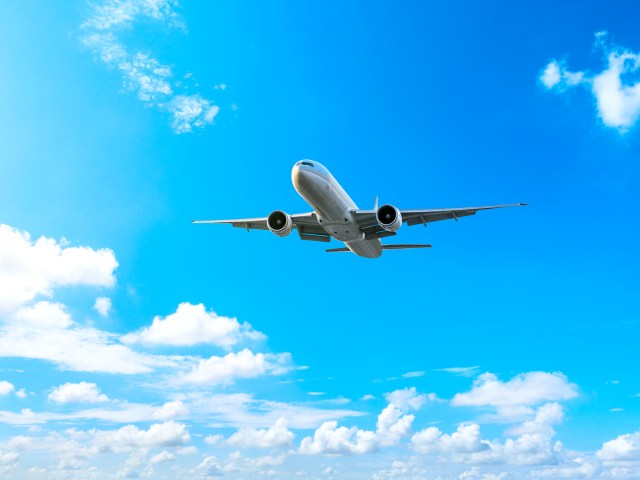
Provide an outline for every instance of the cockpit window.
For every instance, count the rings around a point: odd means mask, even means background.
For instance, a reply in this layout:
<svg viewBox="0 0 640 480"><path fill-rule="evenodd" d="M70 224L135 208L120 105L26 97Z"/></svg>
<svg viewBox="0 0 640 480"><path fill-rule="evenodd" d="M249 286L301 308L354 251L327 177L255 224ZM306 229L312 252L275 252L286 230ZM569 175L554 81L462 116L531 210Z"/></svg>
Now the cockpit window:
<svg viewBox="0 0 640 480"><path fill-rule="evenodd" d="M304 161L299 163L302 165L304 165L309 166L313 168L314 167L313 163L309 162L306 162Z"/></svg>

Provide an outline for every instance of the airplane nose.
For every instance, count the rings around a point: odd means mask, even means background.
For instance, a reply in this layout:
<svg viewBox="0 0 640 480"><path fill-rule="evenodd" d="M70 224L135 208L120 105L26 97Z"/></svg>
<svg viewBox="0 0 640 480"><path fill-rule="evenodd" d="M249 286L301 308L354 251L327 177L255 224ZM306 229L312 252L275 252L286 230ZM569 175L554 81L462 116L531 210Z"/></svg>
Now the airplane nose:
<svg viewBox="0 0 640 480"><path fill-rule="evenodd" d="M306 171L296 164L292 170L292 182L297 191L300 191L301 185L310 174Z"/></svg>

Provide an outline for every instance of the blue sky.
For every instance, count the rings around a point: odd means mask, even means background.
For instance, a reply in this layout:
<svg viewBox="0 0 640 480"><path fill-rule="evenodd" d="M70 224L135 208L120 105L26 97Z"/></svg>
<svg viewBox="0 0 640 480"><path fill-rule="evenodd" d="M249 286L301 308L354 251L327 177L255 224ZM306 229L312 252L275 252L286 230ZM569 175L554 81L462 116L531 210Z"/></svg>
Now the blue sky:
<svg viewBox="0 0 640 480"><path fill-rule="evenodd" d="M0 5L0 132L0 473L8 478L274 478L435 479L640 478L640 383L637 375L639 231L635 213L639 207L640 41L632 3L508 2L403 2L214 2L191 4L162 0L109 0L58 4L34 1ZM325 245L221 226L194 226L191 219L263 216L278 208L293 214L310 210L290 184L291 166L304 157L324 163L361 208L371 208L376 196L401 208L458 207L527 201L529 207L480 213L474 217L400 230L401 242L433 243L430 251L389 252L376 260L324 253Z"/></svg>

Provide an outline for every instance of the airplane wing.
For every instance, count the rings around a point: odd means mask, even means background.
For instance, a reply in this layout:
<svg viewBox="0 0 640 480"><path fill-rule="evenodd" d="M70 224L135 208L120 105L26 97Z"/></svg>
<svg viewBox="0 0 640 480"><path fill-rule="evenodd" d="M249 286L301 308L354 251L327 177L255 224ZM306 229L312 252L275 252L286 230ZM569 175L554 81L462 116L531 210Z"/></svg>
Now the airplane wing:
<svg viewBox="0 0 640 480"><path fill-rule="evenodd" d="M297 229L301 239L306 240L329 242L330 236L319 223L314 212L309 213L295 214L291 215L293 227ZM194 224L229 224L237 228L244 228L248 231L252 229L268 230L267 221L267 217L261 217L257 218L232 219L226 220L195 220L191 222Z"/></svg>
<svg viewBox="0 0 640 480"><path fill-rule="evenodd" d="M403 222L406 222L408 226L420 224L425 225L431 222L443 220L454 219L457 221L460 217L475 215L477 211L518 206L525 206L526 202L525 203L511 204L488 206L442 209L404 210L400 210ZM391 232L385 232L379 224L376 218L376 210L353 210L352 213L357 224L364 231L368 238L373 238L386 236L394 234Z"/></svg>

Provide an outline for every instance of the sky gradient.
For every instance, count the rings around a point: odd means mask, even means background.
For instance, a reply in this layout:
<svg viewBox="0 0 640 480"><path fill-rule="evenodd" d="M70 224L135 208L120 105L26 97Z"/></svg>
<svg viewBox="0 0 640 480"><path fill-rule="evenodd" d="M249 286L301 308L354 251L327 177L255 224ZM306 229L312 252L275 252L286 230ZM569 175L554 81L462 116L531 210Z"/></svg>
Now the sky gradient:
<svg viewBox="0 0 640 480"><path fill-rule="evenodd" d="M640 41L633 2L481 2L261 2L221 1L191 4L165 0L74 1L66 5L32 0L0 4L0 132L0 475L7 478L204 478L497 480L552 478L640 479L639 276L639 192ZM376 197L401 209L458 207L527 202L529 207L483 212L461 220L400 229L397 243L432 243L431 250L387 252L377 260L324 252L325 244L223 226L191 225L191 219L265 216L277 209L293 214L310 210L291 184L291 166L304 157L322 162L361 208L372 208Z"/></svg>

